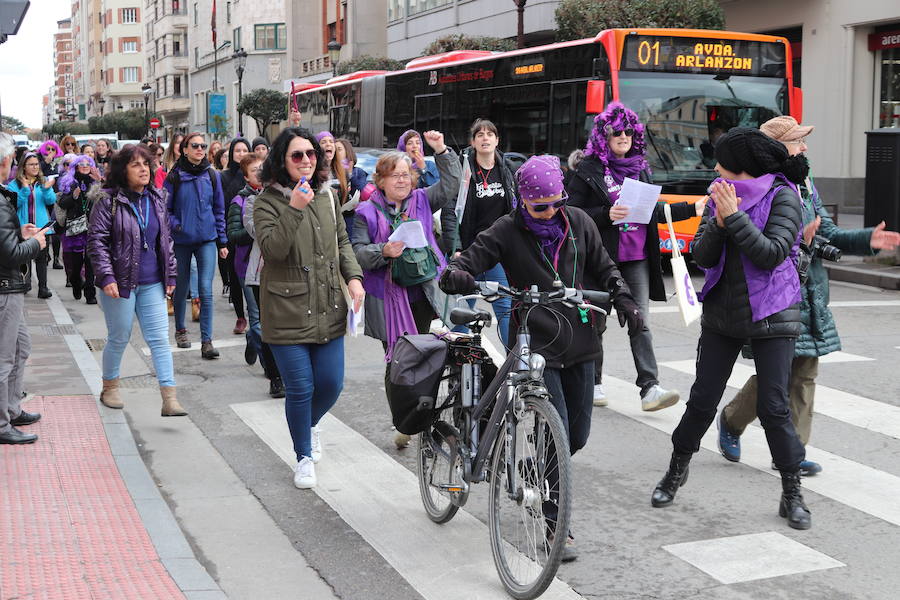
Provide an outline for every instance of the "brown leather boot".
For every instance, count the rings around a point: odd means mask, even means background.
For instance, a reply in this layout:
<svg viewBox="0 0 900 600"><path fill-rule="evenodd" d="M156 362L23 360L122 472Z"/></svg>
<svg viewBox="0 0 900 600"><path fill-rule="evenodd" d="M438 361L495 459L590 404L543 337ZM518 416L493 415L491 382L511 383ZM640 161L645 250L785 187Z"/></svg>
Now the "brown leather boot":
<svg viewBox="0 0 900 600"><path fill-rule="evenodd" d="M162 398L162 405L161 416L165 417L180 416L184 416L188 414L180 404L176 397L176 387L172 386L161 386L160 390Z"/></svg>
<svg viewBox="0 0 900 600"><path fill-rule="evenodd" d="M116 409L122 409L124 405L119 392L119 378L108 380L102 380L103 388L100 397L101 403L109 408Z"/></svg>

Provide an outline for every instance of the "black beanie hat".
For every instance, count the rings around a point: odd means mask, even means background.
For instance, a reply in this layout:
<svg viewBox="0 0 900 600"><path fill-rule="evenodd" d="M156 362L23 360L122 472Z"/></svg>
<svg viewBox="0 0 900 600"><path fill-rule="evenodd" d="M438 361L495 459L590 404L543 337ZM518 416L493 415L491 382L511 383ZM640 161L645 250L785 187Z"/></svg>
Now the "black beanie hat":
<svg viewBox="0 0 900 600"><path fill-rule="evenodd" d="M723 167L735 173L745 172L754 177L759 177L765 174L783 171L789 155L784 145L770 138L757 129L745 127L737 127L730 130L718 139L715 148L715 158Z"/></svg>
<svg viewBox="0 0 900 600"><path fill-rule="evenodd" d="M254 151L256 147L260 145L265 145L268 149L269 145L265 137L260 136L253 139L251 146L251 151Z"/></svg>

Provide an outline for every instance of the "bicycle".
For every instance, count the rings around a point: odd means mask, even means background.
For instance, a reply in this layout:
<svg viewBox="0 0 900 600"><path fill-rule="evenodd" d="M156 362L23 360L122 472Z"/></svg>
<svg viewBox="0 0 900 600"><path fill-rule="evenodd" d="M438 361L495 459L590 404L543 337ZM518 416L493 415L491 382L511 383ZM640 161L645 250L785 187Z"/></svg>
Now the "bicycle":
<svg viewBox="0 0 900 600"><path fill-rule="evenodd" d="M450 312L451 323L468 326L472 334L447 334L449 349L437 397L420 399L435 415L431 424L418 437L417 475L423 504L430 519L439 524L447 523L467 501L471 485L489 480L489 526L492 554L500 579L510 595L521 600L531 600L544 592L557 572L568 535L571 510L571 472L568 442L563 423L543 384L544 356L531 350L531 336L527 327L529 313L539 306L547 307L557 303L605 313L598 305L609 302L609 293L564 288L543 292L534 287L521 292L489 281L478 285L479 293L461 297L459 303L472 298L490 301L510 296L521 317L515 344L498 369L481 344L481 332L492 318L487 311L456 307ZM490 380L482 393L482 378Z"/></svg>

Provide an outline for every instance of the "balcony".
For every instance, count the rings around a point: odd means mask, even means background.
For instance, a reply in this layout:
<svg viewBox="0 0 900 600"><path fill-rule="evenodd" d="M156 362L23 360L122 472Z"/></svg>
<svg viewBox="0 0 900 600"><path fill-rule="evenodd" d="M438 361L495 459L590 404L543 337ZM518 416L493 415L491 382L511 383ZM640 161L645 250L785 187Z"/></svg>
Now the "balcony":
<svg viewBox="0 0 900 600"><path fill-rule="evenodd" d="M158 77L169 74L179 74L188 72L189 66L189 59L186 52L182 52L177 54L170 54L158 57L153 66L153 75Z"/></svg>
<svg viewBox="0 0 900 600"><path fill-rule="evenodd" d="M189 25L189 21L186 7L177 12L168 13L159 17L154 23L154 35L160 37L166 34L178 31L186 31Z"/></svg>
<svg viewBox="0 0 900 600"><path fill-rule="evenodd" d="M167 116L169 113L186 112L190 110L190 98L186 95L172 95L156 99L154 107L155 111Z"/></svg>

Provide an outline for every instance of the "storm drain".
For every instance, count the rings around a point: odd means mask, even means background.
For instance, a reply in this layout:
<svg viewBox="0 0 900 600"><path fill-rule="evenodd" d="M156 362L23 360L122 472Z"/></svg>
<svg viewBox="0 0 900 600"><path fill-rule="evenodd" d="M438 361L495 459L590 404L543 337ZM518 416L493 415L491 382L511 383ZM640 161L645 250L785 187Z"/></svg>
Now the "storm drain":
<svg viewBox="0 0 900 600"><path fill-rule="evenodd" d="M74 335L78 333L74 326L70 324L62 325L54 325L46 324L41 326L45 335L49 337L58 337L64 335Z"/></svg>
<svg viewBox="0 0 900 600"><path fill-rule="evenodd" d="M106 345L107 340L103 338L93 338L91 339L85 339L85 343L91 351L100 351L104 349Z"/></svg>

